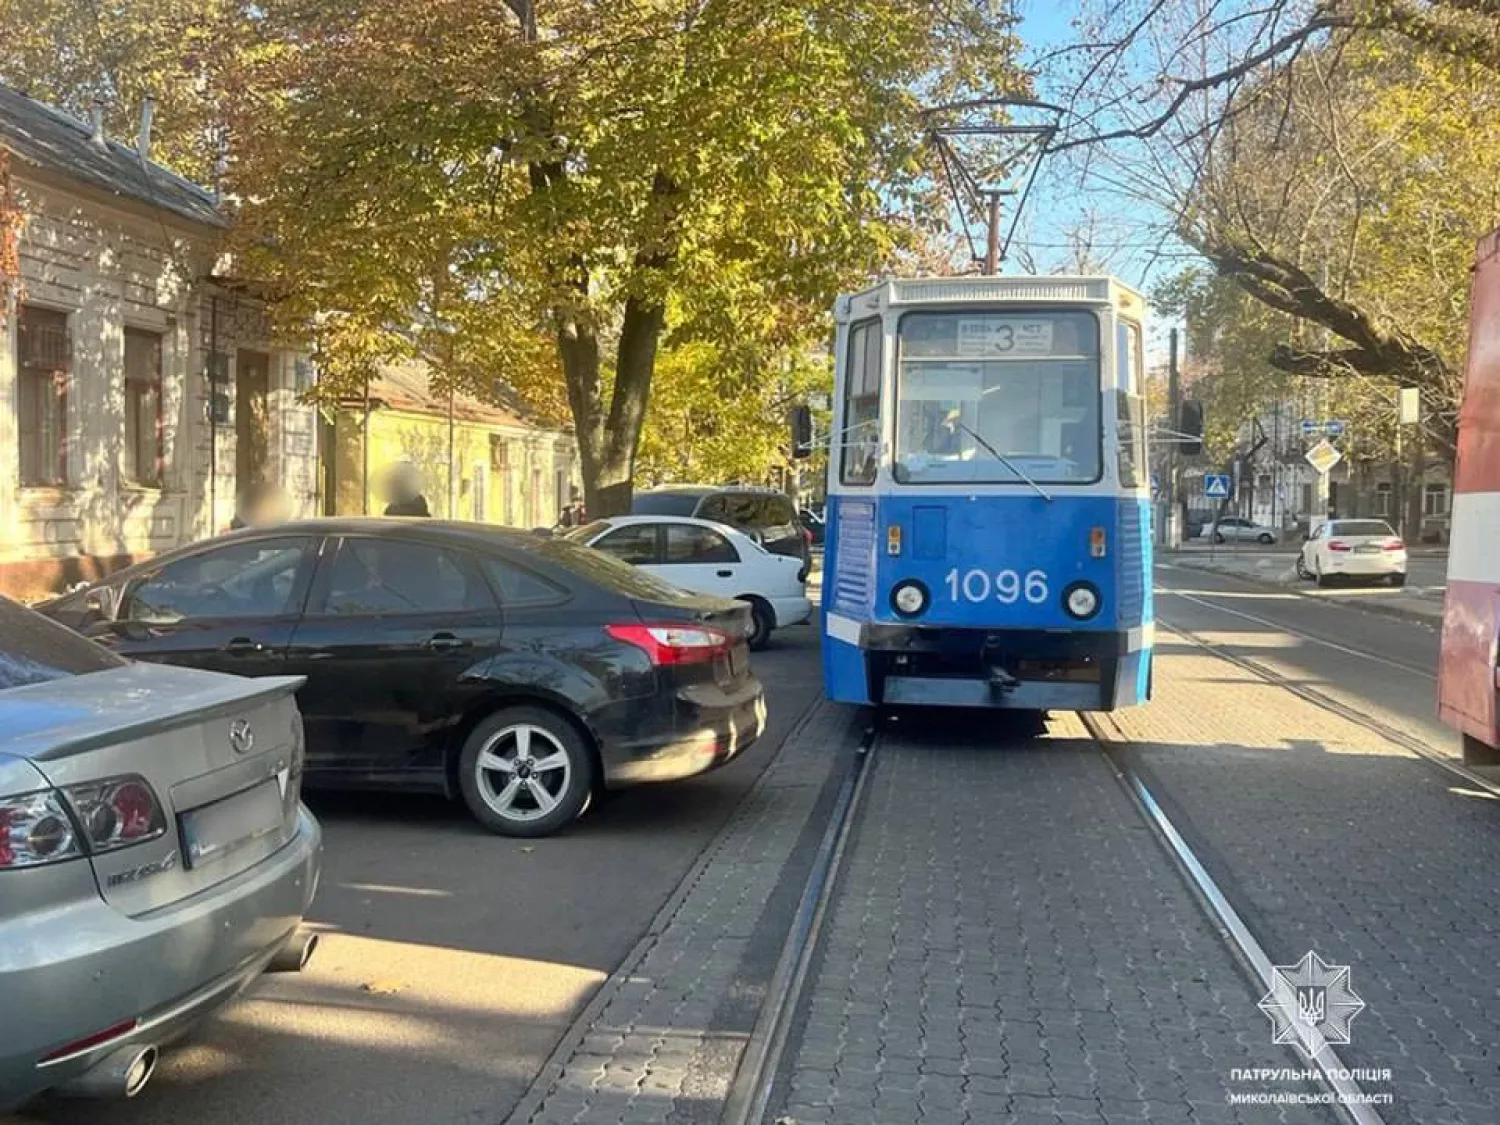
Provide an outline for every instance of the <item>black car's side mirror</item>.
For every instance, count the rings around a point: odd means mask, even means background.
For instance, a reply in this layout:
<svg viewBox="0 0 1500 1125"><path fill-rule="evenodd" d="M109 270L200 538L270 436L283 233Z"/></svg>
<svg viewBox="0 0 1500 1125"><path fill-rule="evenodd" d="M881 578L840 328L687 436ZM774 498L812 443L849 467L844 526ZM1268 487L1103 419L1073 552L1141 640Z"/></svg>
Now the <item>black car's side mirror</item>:
<svg viewBox="0 0 1500 1125"><path fill-rule="evenodd" d="M804 404L794 407L791 416L791 432L792 456L796 459L803 459L811 456L813 444L813 427L810 407Z"/></svg>

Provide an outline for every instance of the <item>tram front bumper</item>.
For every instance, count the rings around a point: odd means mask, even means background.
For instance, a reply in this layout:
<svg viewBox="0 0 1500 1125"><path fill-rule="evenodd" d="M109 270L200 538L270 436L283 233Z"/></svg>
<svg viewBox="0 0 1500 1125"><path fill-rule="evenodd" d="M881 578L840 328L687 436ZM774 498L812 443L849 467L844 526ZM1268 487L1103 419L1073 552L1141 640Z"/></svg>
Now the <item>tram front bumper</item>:
<svg viewBox="0 0 1500 1125"><path fill-rule="evenodd" d="M868 624L860 630L870 702L887 705L952 706L1027 710L1109 710L1139 702L1145 697L1149 671L1149 628L1120 631L985 630L915 626Z"/></svg>

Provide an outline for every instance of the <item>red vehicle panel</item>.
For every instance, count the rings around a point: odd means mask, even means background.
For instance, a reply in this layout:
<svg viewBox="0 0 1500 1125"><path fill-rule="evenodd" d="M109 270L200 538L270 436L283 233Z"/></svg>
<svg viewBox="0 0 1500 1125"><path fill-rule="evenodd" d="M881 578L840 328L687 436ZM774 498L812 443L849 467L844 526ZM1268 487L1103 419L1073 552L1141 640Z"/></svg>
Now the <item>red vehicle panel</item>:
<svg viewBox="0 0 1500 1125"><path fill-rule="evenodd" d="M1460 423L1439 686L1439 714L1445 722L1489 748L1500 747L1500 711L1497 707L1497 638L1500 634L1500 234L1499 230L1479 241L1472 284L1470 342Z"/></svg>

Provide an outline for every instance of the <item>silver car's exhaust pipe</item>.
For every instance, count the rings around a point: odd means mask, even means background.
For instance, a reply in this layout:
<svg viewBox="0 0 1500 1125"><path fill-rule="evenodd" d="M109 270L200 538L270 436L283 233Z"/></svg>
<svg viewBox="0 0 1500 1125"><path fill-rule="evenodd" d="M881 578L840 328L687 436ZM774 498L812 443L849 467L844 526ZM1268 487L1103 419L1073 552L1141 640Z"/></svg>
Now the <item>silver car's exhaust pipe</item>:
<svg viewBox="0 0 1500 1125"><path fill-rule="evenodd" d="M150 1044L137 1044L121 1048L108 1055L82 1074L55 1088L52 1092L63 1097L106 1099L135 1097L146 1086L154 1073L158 1059L158 1047Z"/></svg>
<svg viewBox="0 0 1500 1125"><path fill-rule="evenodd" d="M319 941L319 936L315 933L307 933L299 930L295 932L277 952L268 965L266 971L276 973L302 971L313 956Z"/></svg>

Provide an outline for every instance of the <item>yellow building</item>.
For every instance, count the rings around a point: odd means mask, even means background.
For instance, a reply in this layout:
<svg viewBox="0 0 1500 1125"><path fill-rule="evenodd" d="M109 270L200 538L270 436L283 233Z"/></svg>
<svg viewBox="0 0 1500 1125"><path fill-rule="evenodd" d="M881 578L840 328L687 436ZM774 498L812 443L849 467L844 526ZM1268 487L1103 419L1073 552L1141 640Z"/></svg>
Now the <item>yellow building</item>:
<svg viewBox="0 0 1500 1125"><path fill-rule="evenodd" d="M527 528L552 526L579 483L576 443L569 433L539 425L517 404L512 410L461 394L434 393L427 367L419 362L390 366L371 382L368 397L344 401L324 427L324 513L332 515L382 514L388 500L385 481L394 465L408 460L416 469L432 516Z"/></svg>
<svg viewBox="0 0 1500 1125"><path fill-rule="evenodd" d="M426 364L391 365L370 383L368 399L347 399L324 427L324 511L332 517L383 513L390 498L385 484L394 465L405 461L416 467L429 508L437 519L468 519L522 528L552 525L579 485L576 444L567 432L547 428L526 417L524 407L504 408L467 396L433 392Z"/></svg>

